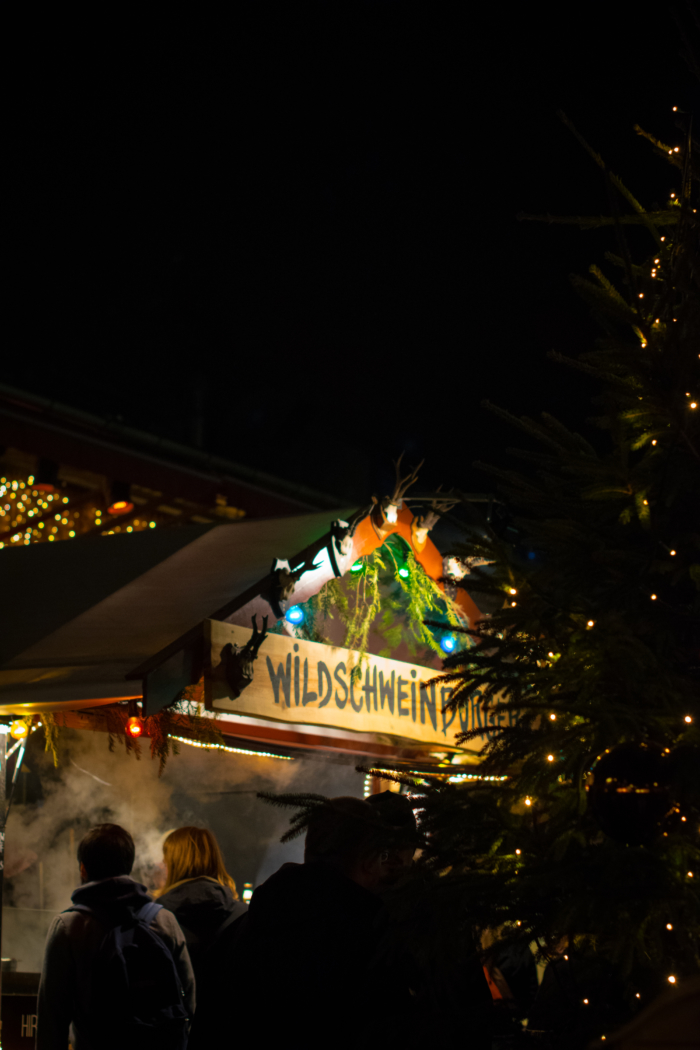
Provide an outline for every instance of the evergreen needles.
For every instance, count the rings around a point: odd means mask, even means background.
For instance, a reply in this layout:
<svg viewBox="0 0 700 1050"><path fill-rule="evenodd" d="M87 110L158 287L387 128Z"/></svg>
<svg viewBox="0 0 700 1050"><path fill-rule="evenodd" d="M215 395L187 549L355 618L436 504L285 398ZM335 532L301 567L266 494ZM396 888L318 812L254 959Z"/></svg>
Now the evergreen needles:
<svg viewBox="0 0 700 1050"><path fill-rule="evenodd" d="M698 221L698 152L685 128L669 156L680 175L678 187L663 208L645 209L575 131L603 173L612 194L609 218L551 220L614 227L618 252L607 257L618 276L591 266L592 279L572 279L601 322L604 336L577 361L555 354L558 361L586 371L598 384L596 425L606 434L602 451L548 414L538 422L493 409L526 436L527 447L516 451L524 469L503 470L482 465L497 481L529 559L493 532L485 538L469 533L455 556L480 556L492 566L471 571L469 590L494 595L501 607L486 621L461 630L477 644L447 657L441 681L453 686L451 706L466 706L474 698L497 720L484 743L482 773L509 775L500 785L425 781L417 790L428 845L411 884L401 892L409 924L411 894L429 884L434 900L436 942L475 930L492 941L492 955L515 943L530 944L543 959L578 960L573 982L560 988L568 1003L569 1026L556 1046L577 1046L627 1017L652 994L700 968L700 798L697 790L670 786L669 812L645 846L626 846L624 828L616 840L603 833L586 804L586 783L599 756L625 741L655 745L676 756L688 784L698 760L700 699L700 225ZM650 254L633 262L623 227L633 222L649 232ZM473 745L484 738L476 728L461 737Z"/></svg>

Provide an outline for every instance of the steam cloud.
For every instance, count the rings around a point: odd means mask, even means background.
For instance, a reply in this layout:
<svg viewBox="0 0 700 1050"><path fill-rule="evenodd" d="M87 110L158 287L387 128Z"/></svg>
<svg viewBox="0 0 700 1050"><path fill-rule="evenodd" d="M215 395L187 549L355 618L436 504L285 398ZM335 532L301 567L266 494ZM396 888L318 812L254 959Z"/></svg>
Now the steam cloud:
<svg viewBox="0 0 700 1050"><path fill-rule="evenodd" d="M119 746L110 754L104 733L64 731L61 736L59 770L53 771L38 732L28 743L24 776L41 779L42 801L23 803L19 790L7 825L2 957L15 959L20 971L38 971L41 965L46 932L53 916L70 905L71 892L80 884L76 852L80 839L91 826L109 821L127 827L136 843L136 861L132 876L152 890L162 881L162 843L168 832L188 823L210 828L218 838L228 868L241 891L245 882L260 884L284 862L302 860L303 839L283 846L278 840L288 826L289 815L256 799L256 791L313 791L331 795L362 795L362 777L355 772L356 758L325 759L315 753L308 758L286 761L180 746L180 754L171 758L160 780L157 761L150 760L146 741L140 761Z"/></svg>

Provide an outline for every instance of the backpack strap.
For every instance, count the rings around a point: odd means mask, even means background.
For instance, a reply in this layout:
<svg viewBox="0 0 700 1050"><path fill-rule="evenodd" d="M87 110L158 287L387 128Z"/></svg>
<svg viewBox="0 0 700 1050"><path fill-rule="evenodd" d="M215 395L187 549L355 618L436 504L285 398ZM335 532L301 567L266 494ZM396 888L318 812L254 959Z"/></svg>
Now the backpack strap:
<svg viewBox="0 0 700 1050"><path fill-rule="evenodd" d="M135 916L139 922L141 922L148 926L152 923L159 911L163 909L162 905L154 901L150 901L139 910Z"/></svg>

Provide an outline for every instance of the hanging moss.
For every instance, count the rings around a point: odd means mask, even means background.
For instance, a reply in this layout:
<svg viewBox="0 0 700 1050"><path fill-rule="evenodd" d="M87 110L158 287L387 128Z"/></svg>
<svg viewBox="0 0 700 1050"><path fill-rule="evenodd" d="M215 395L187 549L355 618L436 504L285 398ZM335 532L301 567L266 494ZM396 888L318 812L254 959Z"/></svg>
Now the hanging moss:
<svg viewBox="0 0 700 1050"><path fill-rule="evenodd" d="M328 581L321 591L301 606L305 614L303 623L297 627L296 635L306 640L328 643L323 622L338 617L345 629L344 647L358 652L358 661L351 673L355 680L359 679L361 666L367 654L370 630L376 630L386 643L378 655L389 657L404 643L412 656L427 662L433 652L443 656L439 642L427 622L444 623L446 627L459 627L462 622L459 609L426 573L405 541L399 536L391 535L382 546L360 560L361 569L344 577Z"/></svg>
<svg viewBox="0 0 700 1050"><path fill-rule="evenodd" d="M133 753L138 761L141 756L141 739L149 740L151 757L159 762L158 776L161 776L170 755L179 753L179 744L175 736L186 737L203 744L222 745L224 741L216 722L216 713L208 712L205 718L200 712L204 697L204 678L198 682L184 689L177 703L155 714L143 717L143 738L132 737L126 730L127 722L133 711L128 704L107 705L85 713L100 721L108 737L108 749L113 753L117 744L124 747L126 754ZM52 753L54 766L58 766L58 741L61 722L65 727L65 720L60 713L43 713L41 717L45 738L45 749Z"/></svg>
<svg viewBox="0 0 700 1050"><path fill-rule="evenodd" d="M59 730L56 718L54 714L46 711L41 717L41 724L44 731L45 745L45 751L50 752L52 756L54 767L58 767L58 754L57 747Z"/></svg>

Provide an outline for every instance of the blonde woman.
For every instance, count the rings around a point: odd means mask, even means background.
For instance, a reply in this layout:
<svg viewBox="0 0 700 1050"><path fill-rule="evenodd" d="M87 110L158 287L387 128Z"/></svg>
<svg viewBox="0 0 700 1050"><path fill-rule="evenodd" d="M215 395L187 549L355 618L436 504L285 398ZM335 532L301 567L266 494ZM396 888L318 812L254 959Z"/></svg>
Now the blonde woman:
<svg viewBox="0 0 700 1050"><path fill-rule="evenodd" d="M204 982L206 969L224 954L233 932L233 923L247 911L247 906L239 901L234 881L226 870L219 845L212 832L204 828L190 826L177 829L168 835L163 844L163 852L166 875L165 885L157 895L160 904L175 915L185 935L198 987Z"/></svg>

